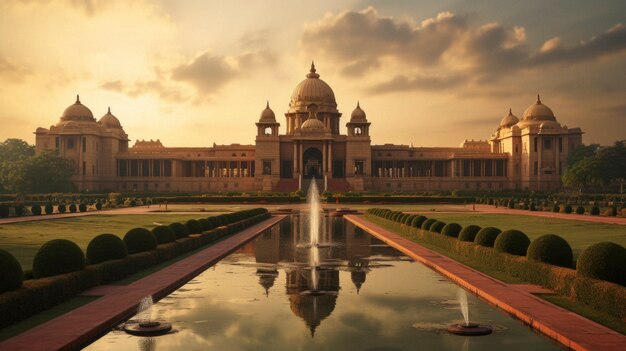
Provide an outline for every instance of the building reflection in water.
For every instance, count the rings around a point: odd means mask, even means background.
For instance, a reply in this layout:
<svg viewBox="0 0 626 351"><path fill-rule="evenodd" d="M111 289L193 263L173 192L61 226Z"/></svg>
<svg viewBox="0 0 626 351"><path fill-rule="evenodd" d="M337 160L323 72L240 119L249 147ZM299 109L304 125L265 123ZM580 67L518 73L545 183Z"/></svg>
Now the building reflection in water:
<svg viewBox="0 0 626 351"><path fill-rule="evenodd" d="M265 294L269 295L271 288L275 285L280 269L284 271L286 278L286 291L292 313L304 320L313 337L316 329L324 319L330 316L335 309L341 288L340 281L340 271L348 271L358 294L362 290L370 270L381 266L370 262L380 259L400 258L401 253L390 247L341 218L323 217L320 233L319 263L317 289L323 294L306 294L313 290L312 274L310 262L311 247L307 245L309 241L308 233L303 232L305 216L293 215L259 236L254 243L254 253L257 265L256 273Z"/></svg>

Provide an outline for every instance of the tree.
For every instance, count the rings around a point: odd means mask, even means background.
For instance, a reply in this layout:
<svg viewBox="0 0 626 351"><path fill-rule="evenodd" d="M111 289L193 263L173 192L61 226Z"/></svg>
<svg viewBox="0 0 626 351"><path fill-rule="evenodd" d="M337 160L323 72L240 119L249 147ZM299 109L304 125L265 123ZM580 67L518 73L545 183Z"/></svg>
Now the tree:
<svg viewBox="0 0 626 351"><path fill-rule="evenodd" d="M6 192L8 191L15 192L21 191L15 187L19 179L23 178L24 161L35 154L35 150L34 146L30 145L26 142L20 139L6 139L4 142L0 143L0 192Z"/></svg>
<svg viewBox="0 0 626 351"><path fill-rule="evenodd" d="M580 147L575 150L574 154L568 157L568 166L562 177L563 183L567 187L583 189L590 188L606 188L616 183L623 184L626 174L626 141L618 141L612 146L602 148L594 145ZM570 160L574 163L569 164Z"/></svg>
<svg viewBox="0 0 626 351"><path fill-rule="evenodd" d="M25 166L24 177L25 187L28 193L41 193L64 192L75 191L75 187L71 180L74 169L71 161L59 156L57 150L47 150L36 156L28 159Z"/></svg>
<svg viewBox="0 0 626 351"><path fill-rule="evenodd" d="M599 144L583 145L585 144L579 146L575 149L571 151L567 158L566 162L568 167L572 166L586 157L594 156L596 152L599 148Z"/></svg>
<svg viewBox="0 0 626 351"><path fill-rule="evenodd" d="M16 161L22 160L26 158L31 157L35 155L35 149L33 145L30 145L26 142L20 139L6 139L4 142L0 143L0 163L7 161L11 162Z"/></svg>

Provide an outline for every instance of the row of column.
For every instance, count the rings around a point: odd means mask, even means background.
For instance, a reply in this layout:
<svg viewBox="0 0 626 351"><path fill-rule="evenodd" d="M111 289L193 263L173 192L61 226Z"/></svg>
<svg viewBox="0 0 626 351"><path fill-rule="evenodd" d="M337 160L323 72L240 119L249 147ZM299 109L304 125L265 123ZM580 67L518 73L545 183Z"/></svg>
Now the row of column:
<svg viewBox="0 0 626 351"><path fill-rule="evenodd" d="M332 174L332 141L324 140L322 147L322 175L328 174ZM303 161L303 147L301 141L294 141L293 162L293 174L294 178L303 173L302 167Z"/></svg>

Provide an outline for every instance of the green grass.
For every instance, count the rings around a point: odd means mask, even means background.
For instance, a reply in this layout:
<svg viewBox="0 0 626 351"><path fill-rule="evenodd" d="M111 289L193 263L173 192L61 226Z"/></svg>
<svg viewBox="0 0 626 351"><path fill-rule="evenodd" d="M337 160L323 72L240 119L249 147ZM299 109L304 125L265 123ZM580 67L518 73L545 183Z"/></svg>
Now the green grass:
<svg viewBox="0 0 626 351"><path fill-rule="evenodd" d="M111 233L123 237L126 232L135 227L145 227L150 229L154 227L156 223L167 224L194 218L206 217L210 215L192 214L145 214L129 215L125 214L117 215L94 215L61 219L45 220L7 224L0 226L0 248L6 250L15 256L25 270L31 269L33 258L40 246L50 240L60 238L71 240L85 250L89 242L94 236L104 233Z"/></svg>
<svg viewBox="0 0 626 351"><path fill-rule="evenodd" d="M573 250L575 258L586 247L597 242L610 241L626 247L626 226L615 224L609 224L571 220L509 214L434 214L424 213L426 216L442 220L447 223L455 222L465 226L471 224L482 226L480 227L491 226L496 227L502 230L513 229L517 229L522 231L528 235L531 240L545 234L556 234L561 236L569 243Z"/></svg>
<svg viewBox="0 0 626 351"><path fill-rule="evenodd" d="M93 301L99 298L98 296L77 296L69 300L61 303L53 307L7 327L0 330L0 341L6 340L25 331L35 327L48 321Z"/></svg>
<svg viewBox="0 0 626 351"><path fill-rule="evenodd" d="M547 294L537 294L535 295L551 303L578 314L599 324L603 325L620 333L626 335L626 323L608 314L594 309L586 305L573 301L570 299L559 295Z"/></svg>

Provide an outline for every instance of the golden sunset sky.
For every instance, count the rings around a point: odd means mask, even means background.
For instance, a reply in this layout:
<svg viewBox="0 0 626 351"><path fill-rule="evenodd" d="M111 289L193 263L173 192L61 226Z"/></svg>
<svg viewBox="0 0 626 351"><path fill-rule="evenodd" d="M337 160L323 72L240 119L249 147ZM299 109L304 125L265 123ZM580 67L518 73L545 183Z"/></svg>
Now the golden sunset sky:
<svg viewBox="0 0 626 351"><path fill-rule="evenodd" d="M34 129L53 125L78 93L97 118L105 114L108 106L120 120L131 140L158 138L167 146L209 146L213 144L253 143L256 130L254 124L268 99L284 131L284 116L293 89L305 76L313 59L322 78L333 88L343 117L342 132L358 99L372 124L372 144L399 143L421 146L455 146L465 139L488 139L510 107L519 118L540 93L544 103L552 108L561 124L584 129L584 142L607 144L626 137L626 1L546 0L510 1L495 0L369 1L230 1L5 0L0 3L0 140L19 137L34 144Z"/></svg>

